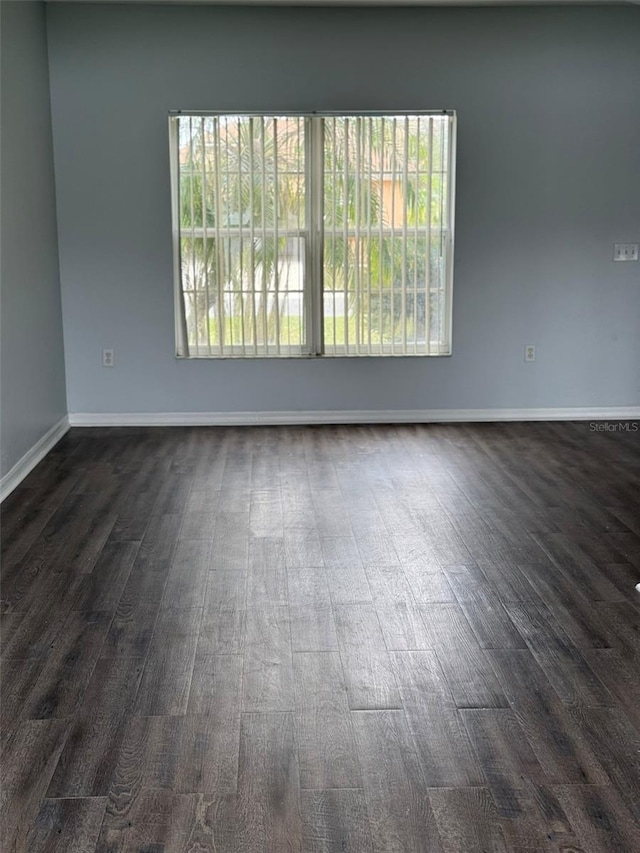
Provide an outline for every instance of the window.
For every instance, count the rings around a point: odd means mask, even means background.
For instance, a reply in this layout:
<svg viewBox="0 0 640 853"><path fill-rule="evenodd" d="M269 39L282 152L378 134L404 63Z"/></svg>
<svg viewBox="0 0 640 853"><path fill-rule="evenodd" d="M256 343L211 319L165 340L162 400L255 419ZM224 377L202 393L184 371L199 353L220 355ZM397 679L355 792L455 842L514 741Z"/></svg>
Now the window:
<svg viewBox="0 0 640 853"><path fill-rule="evenodd" d="M175 114L170 117L176 297L176 348L178 357L367 356L445 355L451 353L451 315L455 117L451 112L409 114L297 115Z"/></svg>

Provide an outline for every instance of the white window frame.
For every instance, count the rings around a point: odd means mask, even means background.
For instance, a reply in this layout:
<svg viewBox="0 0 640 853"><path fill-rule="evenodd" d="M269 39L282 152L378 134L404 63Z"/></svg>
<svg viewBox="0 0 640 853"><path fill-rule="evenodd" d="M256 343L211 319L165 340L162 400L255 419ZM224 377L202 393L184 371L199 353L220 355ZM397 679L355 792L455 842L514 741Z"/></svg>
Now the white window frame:
<svg viewBox="0 0 640 853"><path fill-rule="evenodd" d="M457 116L454 110L320 111L315 112L223 110L170 110L169 115L169 133L175 322L177 358L203 358L216 360L230 358L256 359L267 358L376 358L399 357L404 358L448 356L452 354L452 320L457 126ZM281 228L273 229L273 236L303 238L305 242L305 267L304 290L306 330L306 344L302 347L296 346L294 355L284 344L278 346L278 353L270 352L268 347L256 347L254 352L248 352L245 346L225 346L225 353L211 353L210 348L189 346L185 354L183 342L186 338L186 329L180 329L180 319L184 317L180 244L179 157L178 118L190 116L199 118L213 116L292 117L305 119L306 220L304 229L293 231ZM332 117L429 116L440 117L445 114L449 119L447 178L447 223L439 229L443 238L445 274L442 286L445 339L436 344L429 342L427 352L397 352L393 344L383 345L382 352L366 353L347 352L346 346L334 345L327 353L323 333L323 246L324 242L323 205L324 120ZM231 229L217 228L216 238L251 234L249 229ZM402 228L385 227L376 231L383 236L405 236ZM206 229L191 227L190 234L205 237ZM343 232L346 236L355 236L356 230L351 228Z"/></svg>

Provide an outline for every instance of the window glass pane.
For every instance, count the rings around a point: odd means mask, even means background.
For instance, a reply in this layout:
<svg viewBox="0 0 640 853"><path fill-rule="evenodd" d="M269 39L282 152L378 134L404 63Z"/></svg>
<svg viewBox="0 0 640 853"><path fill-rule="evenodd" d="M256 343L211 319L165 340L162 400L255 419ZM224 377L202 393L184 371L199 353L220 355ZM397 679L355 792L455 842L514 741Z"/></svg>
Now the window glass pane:
<svg viewBox="0 0 640 853"><path fill-rule="evenodd" d="M179 117L180 245L184 319L189 355L288 355L302 352L307 342L303 296L305 252L305 135L303 117L258 117L225 115Z"/></svg>
<svg viewBox="0 0 640 853"><path fill-rule="evenodd" d="M324 147L324 343L327 354L393 354L428 353L439 348L445 320L445 269L448 211L447 159L450 118L443 116L332 117L325 120Z"/></svg>
<svg viewBox="0 0 640 853"><path fill-rule="evenodd" d="M173 197L178 354L191 357L233 356L348 355L429 355L449 352L452 244L450 207L452 116L446 114L337 116L181 115L172 120Z"/></svg>

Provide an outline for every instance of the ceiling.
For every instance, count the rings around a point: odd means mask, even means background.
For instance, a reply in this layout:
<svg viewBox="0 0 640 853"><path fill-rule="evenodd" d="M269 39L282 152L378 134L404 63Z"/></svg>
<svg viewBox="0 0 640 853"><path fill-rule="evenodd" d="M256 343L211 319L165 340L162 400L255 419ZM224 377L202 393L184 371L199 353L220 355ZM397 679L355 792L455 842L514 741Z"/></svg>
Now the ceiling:
<svg viewBox="0 0 640 853"><path fill-rule="evenodd" d="M484 6L517 5L538 6L561 5L640 5L640 0L44 0L50 3L117 3L129 5L139 3L166 3L176 5L263 5L267 6L278 5L309 6L392 6Z"/></svg>

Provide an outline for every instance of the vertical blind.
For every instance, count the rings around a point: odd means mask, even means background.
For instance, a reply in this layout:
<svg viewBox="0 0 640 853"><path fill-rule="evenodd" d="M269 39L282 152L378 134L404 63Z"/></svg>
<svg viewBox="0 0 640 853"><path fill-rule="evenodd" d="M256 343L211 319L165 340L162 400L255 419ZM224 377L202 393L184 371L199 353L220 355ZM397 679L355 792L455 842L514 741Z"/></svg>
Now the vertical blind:
<svg viewBox="0 0 640 853"><path fill-rule="evenodd" d="M450 331L453 198L453 117L452 113L387 115L175 115L170 118L173 173L174 246L176 261L177 352L178 356L425 355L450 353Z"/></svg>

